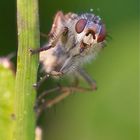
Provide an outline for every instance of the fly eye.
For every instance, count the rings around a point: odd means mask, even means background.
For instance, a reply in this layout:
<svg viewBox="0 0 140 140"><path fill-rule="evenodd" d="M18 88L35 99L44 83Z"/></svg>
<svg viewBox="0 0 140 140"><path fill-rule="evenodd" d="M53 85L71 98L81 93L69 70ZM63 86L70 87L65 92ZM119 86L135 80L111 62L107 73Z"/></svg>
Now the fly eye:
<svg viewBox="0 0 140 140"><path fill-rule="evenodd" d="M76 23L75 28L75 29L78 34L82 32L84 29L86 25L87 21L86 19L81 19Z"/></svg>
<svg viewBox="0 0 140 140"><path fill-rule="evenodd" d="M101 42L105 40L106 34L106 30L104 25L102 25L100 32L97 39L97 42Z"/></svg>

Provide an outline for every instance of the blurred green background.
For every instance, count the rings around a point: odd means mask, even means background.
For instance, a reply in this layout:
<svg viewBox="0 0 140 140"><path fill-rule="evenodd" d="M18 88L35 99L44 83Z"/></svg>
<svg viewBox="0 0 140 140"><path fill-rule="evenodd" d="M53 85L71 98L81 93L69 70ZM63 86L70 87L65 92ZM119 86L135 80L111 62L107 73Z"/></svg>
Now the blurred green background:
<svg viewBox="0 0 140 140"><path fill-rule="evenodd" d="M139 31L138 14L139 4L138 0L120 0L116 1L108 0L104 1L98 0L85 0L87 1L73 0L70 1L62 0L57 1L53 0L49 1L45 0L39 0L40 18L40 31L47 33L50 29L54 15L59 10L66 12L72 12L81 13L86 12L90 12L90 9L94 9L94 13L101 16L103 20L106 24L107 30L112 39L108 41L107 47L101 52L96 61L86 66L86 68L90 75L97 81L98 89L96 92L84 94L76 94L72 95L60 103L50 109L46 110L45 121L46 119L46 126L44 139L51 140L138 140L138 103L139 81L139 62L138 58L139 52L138 45ZM0 51L0 55L6 55L17 50L16 21L16 1L8 0L10 1L1 1L0 8L0 32L1 30L0 39L1 44ZM84 85L84 81L80 81ZM45 43L42 38L42 43Z"/></svg>

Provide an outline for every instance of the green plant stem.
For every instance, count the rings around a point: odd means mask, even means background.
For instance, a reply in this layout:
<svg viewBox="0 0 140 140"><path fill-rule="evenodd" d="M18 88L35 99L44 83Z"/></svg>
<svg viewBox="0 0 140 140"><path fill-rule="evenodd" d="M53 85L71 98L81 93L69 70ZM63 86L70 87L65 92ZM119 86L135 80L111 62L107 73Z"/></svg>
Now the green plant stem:
<svg viewBox="0 0 140 140"><path fill-rule="evenodd" d="M30 48L36 49L35 48L39 47L39 30L38 5L38 1L36 0L17 0L17 16L18 36L18 46L17 67L16 80L15 97L16 95L15 104L15 131L13 136L13 140L34 140L35 124L35 113L33 109L34 104L36 95L35 90L32 85L36 82L37 73L38 65L38 58L36 55L32 56L29 51Z"/></svg>

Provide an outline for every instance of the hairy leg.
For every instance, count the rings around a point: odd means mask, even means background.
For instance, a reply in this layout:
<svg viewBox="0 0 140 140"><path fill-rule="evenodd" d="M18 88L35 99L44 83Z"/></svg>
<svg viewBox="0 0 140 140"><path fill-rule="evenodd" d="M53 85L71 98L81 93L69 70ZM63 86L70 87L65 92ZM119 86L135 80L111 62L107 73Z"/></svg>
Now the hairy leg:
<svg viewBox="0 0 140 140"><path fill-rule="evenodd" d="M47 78L51 76L54 77L58 77L62 76L63 73L55 71L52 71L52 72L45 75L37 82L34 84L33 83L33 88L34 86L37 90L39 88L42 83L46 80L47 80Z"/></svg>
<svg viewBox="0 0 140 140"><path fill-rule="evenodd" d="M31 54L35 54L39 53L43 51L50 50L48 49L52 48L56 46L56 44L60 38L66 38L67 37L68 29L67 27L63 27L65 28L62 30L63 31L58 34L59 35L54 36L56 35L51 35L50 39L48 44L43 46L43 47L36 49L31 49L29 50Z"/></svg>
<svg viewBox="0 0 140 140"><path fill-rule="evenodd" d="M90 88L79 87L79 85L78 87L79 81L76 76L74 82L74 83L70 84L72 85L66 86L62 86L60 85L56 87L46 91L39 95L37 99L35 108L37 116L38 118L46 108L49 108L58 103L64 99L68 96L76 92L84 93L88 91L95 90L96 88L96 84L95 80L93 80L81 67L78 71L78 72L85 80L90 86ZM45 100L45 97L49 94L54 92L59 92L60 94L54 98L50 100ZM54 72L52 76L57 76L61 73L57 72Z"/></svg>
<svg viewBox="0 0 140 140"><path fill-rule="evenodd" d="M96 82L96 81L92 79L84 69L80 68L79 67L78 72L81 77L83 77L83 78L89 85L93 90L96 90L97 89Z"/></svg>
<svg viewBox="0 0 140 140"><path fill-rule="evenodd" d="M39 88L44 81L50 76L48 74L44 76L38 81L34 84L33 83L33 87L37 88L35 89L39 89Z"/></svg>
<svg viewBox="0 0 140 140"><path fill-rule="evenodd" d="M60 86L62 87L57 87L46 91L44 92L39 96L38 97L36 103L35 110L38 118L46 108L49 108L63 100L68 96L74 93L74 92L78 92L83 93L87 91L91 91L91 89L89 88L84 88L76 86L77 87L73 86L69 86L65 87L67 86L64 87ZM49 93L53 93L54 92L60 92L60 94L54 98L50 100L48 100L48 101L43 98L49 94Z"/></svg>

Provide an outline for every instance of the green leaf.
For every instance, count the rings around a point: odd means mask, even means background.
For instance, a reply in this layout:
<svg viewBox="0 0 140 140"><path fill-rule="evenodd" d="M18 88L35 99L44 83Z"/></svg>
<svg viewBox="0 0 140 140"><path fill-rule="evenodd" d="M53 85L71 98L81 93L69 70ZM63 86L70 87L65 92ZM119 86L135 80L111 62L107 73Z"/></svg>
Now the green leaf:
<svg viewBox="0 0 140 140"><path fill-rule="evenodd" d="M0 139L3 140L12 140L12 136L14 128L14 120L15 122L14 113L14 98L15 81L15 76L13 72L9 67L5 67L9 62L7 61L5 66L4 65L0 63L0 119Z"/></svg>

